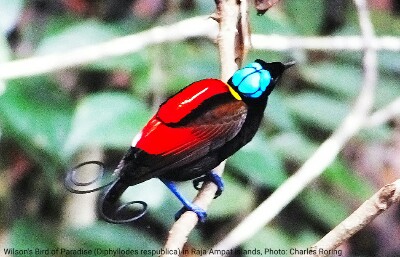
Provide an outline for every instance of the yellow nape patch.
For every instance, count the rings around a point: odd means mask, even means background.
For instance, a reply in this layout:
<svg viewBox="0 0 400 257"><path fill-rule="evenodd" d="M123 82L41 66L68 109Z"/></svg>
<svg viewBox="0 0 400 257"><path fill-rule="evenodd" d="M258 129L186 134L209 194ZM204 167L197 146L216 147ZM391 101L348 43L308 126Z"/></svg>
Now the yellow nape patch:
<svg viewBox="0 0 400 257"><path fill-rule="evenodd" d="M240 96L231 86L227 85L229 89L230 92L234 97L235 98L238 100L242 100L242 98Z"/></svg>

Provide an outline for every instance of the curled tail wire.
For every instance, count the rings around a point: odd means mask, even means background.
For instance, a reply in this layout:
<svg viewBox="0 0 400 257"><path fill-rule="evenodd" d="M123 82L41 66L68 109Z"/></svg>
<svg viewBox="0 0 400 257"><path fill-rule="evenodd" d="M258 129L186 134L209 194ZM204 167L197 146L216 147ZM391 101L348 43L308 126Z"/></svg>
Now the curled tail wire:
<svg viewBox="0 0 400 257"><path fill-rule="evenodd" d="M147 203L143 201L132 201L125 203L121 205L118 202L119 199L124 192L129 186L118 178L103 194L100 198L98 205L98 210L101 217L108 222L113 223L119 224L124 223L128 223L136 220L142 217L147 211ZM134 211L127 207L135 205L141 205L139 210Z"/></svg>
<svg viewBox="0 0 400 257"><path fill-rule="evenodd" d="M84 162L76 166L71 170L67 174L64 181L64 184L67 190L76 194L86 194L101 190L105 188L107 189L101 194L98 204L98 211L101 217L108 222L118 224L131 222L140 218L147 212L147 203L143 201L132 201L123 204L119 204L119 199L124 192L130 185L124 182L121 177L117 177L109 182L107 182L102 185L100 184L104 174L104 163L97 161L87 161L89 162ZM88 165L96 165L100 167L96 175L93 179L86 181L80 181L79 176L79 170ZM128 207L135 205L140 205L140 208L133 209ZM120 170L121 166L116 169Z"/></svg>
<svg viewBox="0 0 400 257"><path fill-rule="evenodd" d="M115 181L111 181L102 185L98 186L102 179L104 175L104 164L99 161L89 161L81 163L68 172L64 180L64 184L67 190L73 193L78 194L85 194L93 192L98 191L112 184ZM79 170L83 167L90 165L96 165L101 168L97 171L98 174L92 180L86 181L80 181L79 174Z"/></svg>

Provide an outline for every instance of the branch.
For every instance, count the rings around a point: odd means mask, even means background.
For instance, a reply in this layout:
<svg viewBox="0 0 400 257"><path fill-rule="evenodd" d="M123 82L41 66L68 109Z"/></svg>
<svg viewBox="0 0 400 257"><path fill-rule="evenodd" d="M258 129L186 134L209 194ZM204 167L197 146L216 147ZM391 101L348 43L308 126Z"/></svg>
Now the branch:
<svg viewBox="0 0 400 257"><path fill-rule="evenodd" d="M400 116L400 97L399 97L385 107L379 110L374 112L369 118L366 124L367 127L372 127L377 126L383 124L391 119L395 118L396 116Z"/></svg>
<svg viewBox="0 0 400 257"><path fill-rule="evenodd" d="M180 41L194 37L201 37L216 38L217 26L215 22L207 16L199 16L193 18L187 19L168 26L159 26L140 33L114 39L106 42L84 47L77 48L64 53L52 54L44 56L33 57L26 59L18 60L7 63L1 65L0 74L0 80L31 76L91 63L103 59L112 57L121 56L137 52L149 46L162 43Z"/></svg>
<svg viewBox="0 0 400 257"><path fill-rule="evenodd" d="M323 249L327 253L335 249L357 232L363 228L379 215L390 207L394 203L400 202L400 179L392 183L387 185L382 188L368 200L363 203L360 207L325 236L318 242L309 249L315 249L317 254L312 256L327 256L320 254L318 249Z"/></svg>
<svg viewBox="0 0 400 257"><path fill-rule="evenodd" d="M334 51L339 51L343 50L350 51L361 51L364 47L364 41L362 37L356 36L339 36L317 37L303 37L293 36L271 35L264 35L256 34L252 36L252 48L262 50L285 51L302 49L309 50ZM381 36L383 37L371 39L370 45L371 49L377 50L396 51L400 51L400 38L388 36Z"/></svg>
<svg viewBox="0 0 400 257"><path fill-rule="evenodd" d="M226 1L221 1L217 2L217 18L219 21L219 28L218 43L220 51L221 67L221 79L226 82L237 69L237 65L235 62L237 55L240 62L243 55L243 51L239 57L236 49L245 49L242 47L237 47L236 42L237 31L239 16L239 7L236 2L236 0L230 0ZM185 212L173 225L169 232L169 236L164 246L165 249L182 249L187 240L187 238L198 222L198 216L193 212ZM214 197L218 187L212 183L204 183L194 200L193 203L206 210ZM222 175L225 163L224 162L215 170L221 177ZM166 254L162 256L175 256L171 254Z"/></svg>
<svg viewBox="0 0 400 257"><path fill-rule="evenodd" d="M374 34L368 12L364 1L360 0L355 0L359 11L359 16L360 24L364 40L364 45L365 51L363 59L364 74L362 89L351 111L345 118L341 125L337 129L316 151L303 165L295 174L288 179L266 200L262 203L235 228L222 240L212 249L228 250L236 247L251 237L268 223L310 183L315 179L320 176L325 169L332 163L338 154L351 137L358 133L365 124L372 108L377 78L377 60L376 51L373 47Z"/></svg>
<svg viewBox="0 0 400 257"><path fill-rule="evenodd" d="M239 7L235 0L221 0L217 2L217 18L219 21L219 26L218 43L221 66L221 80L227 81L237 69L238 67L237 63L235 62L236 58L240 58L238 51L237 52L238 47L235 43L239 41L236 40L238 31L239 11Z"/></svg>
<svg viewBox="0 0 400 257"><path fill-rule="evenodd" d="M102 43L94 45L82 47L62 53L33 57L11 61L11 62L1 64L0 75L0 80L12 79L42 74L91 63L108 58L121 56L134 53L153 45L169 42L181 41L195 37L205 37L214 40L217 34L217 24L207 16L198 16L169 25L156 27L149 30L132 35L118 38ZM338 37L292 37L276 35L251 35L252 49L282 51L286 51L299 49L331 51L347 50L352 51L358 51L362 50L364 46L363 39L358 36ZM385 36L380 38L374 38L371 42L370 48L377 50L400 51L400 38ZM249 40L246 36L242 42L246 50L249 46ZM245 20L241 28L243 35L247 35L246 30ZM241 13L242 18L245 15Z"/></svg>

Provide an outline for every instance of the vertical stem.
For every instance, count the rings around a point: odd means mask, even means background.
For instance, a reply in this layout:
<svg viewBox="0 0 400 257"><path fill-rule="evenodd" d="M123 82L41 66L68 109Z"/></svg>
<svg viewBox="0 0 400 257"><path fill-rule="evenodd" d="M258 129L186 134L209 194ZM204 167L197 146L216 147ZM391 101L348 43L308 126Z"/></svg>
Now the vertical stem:
<svg viewBox="0 0 400 257"><path fill-rule="evenodd" d="M226 81L231 77L233 73L237 70L238 66L235 61L237 57L236 48L235 44L238 33L239 7L235 0L221 0L217 2L217 13L219 21L219 28L218 43L221 66L221 80Z"/></svg>
<svg viewBox="0 0 400 257"><path fill-rule="evenodd" d="M218 42L221 65L221 80L227 81L238 68L236 61L240 63L245 51L238 51L238 49L245 49L245 47L236 45L237 39L237 36L242 33L238 33L239 12L240 7L238 2L235 0L221 0L216 2L217 4L217 13L216 18L219 22L219 29ZM192 212L185 212L174 224L170 230L168 239L164 246L166 250L172 249L173 250L182 249L187 240L187 238L198 222L198 218L196 214ZM193 203L203 209L206 210L214 197L218 187L212 183L204 183L201 189L198 193ZM225 162L223 162L219 167L218 165L216 172L221 176L223 171ZM161 255L164 256L179 256L169 253ZM239 42L243 42L243 40L239 40Z"/></svg>

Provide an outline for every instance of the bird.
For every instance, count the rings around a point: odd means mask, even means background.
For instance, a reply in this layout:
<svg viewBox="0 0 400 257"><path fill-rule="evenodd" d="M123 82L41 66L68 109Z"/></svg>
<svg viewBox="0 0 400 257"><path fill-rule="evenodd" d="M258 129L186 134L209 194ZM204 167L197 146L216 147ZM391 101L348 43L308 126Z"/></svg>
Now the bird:
<svg viewBox="0 0 400 257"><path fill-rule="evenodd" d="M176 215L176 219L186 211L192 211L196 213L200 221L204 222L207 215L206 211L187 200L178 190L176 182L192 180L196 189L201 182L210 181L217 185L216 197L220 195L224 187L222 178L213 171L219 164L252 140L260 125L269 97L285 70L294 65L294 62L283 63L279 62L268 62L258 59L235 72L227 82L211 78L204 79L193 83L184 88L161 104L158 110L138 134L134 138L130 147L119 163L114 172L116 179L110 183L99 188L106 187L99 202L99 212L106 221L113 223L121 223L133 221L143 216L147 209L147 204L142 201L133 201L117 208L116 214L129 204L142 204L142 211L137 215L128 219L118 219L107 213L106 209L114 208L120 197L127 188L138 184L153 178L158 178L165 184L184 206ZM88 190L80 193L91 192L95 190Z"/></svg>

